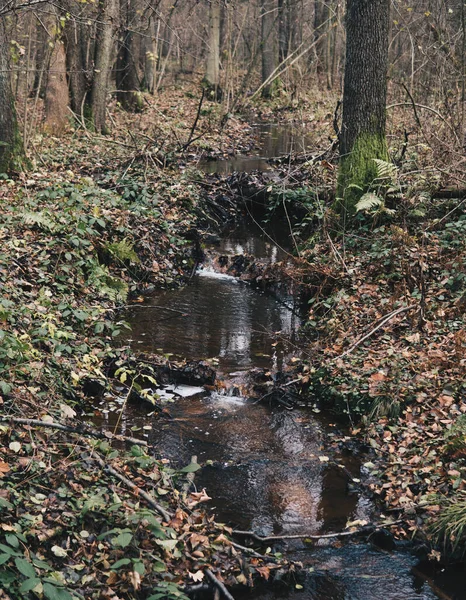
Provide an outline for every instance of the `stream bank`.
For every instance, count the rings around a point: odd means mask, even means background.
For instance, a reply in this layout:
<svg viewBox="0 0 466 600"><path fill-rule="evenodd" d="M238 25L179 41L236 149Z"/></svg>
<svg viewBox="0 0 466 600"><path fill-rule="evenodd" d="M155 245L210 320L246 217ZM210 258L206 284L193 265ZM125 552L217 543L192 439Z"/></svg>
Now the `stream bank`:
<svg viewBox="0 0 466 600"><path fill-rule="evenodd" d="M271 561L248 561L220 536L230 536L192 504L206 497L189 495L185 501L197 510L184 512L173 482L186 476L138 448L125 451L121 440L114 440L107 430L97 446L87 444L88 432L75 424L84 405L81 385L88 377L107 385L104 368L108 360L126 365L132 354L117 342L125 325L115 307L128 303L125 293L172 285L182 276L189 280L197 259L191 255L192 241L186 235L195 225L190 212L199 207L196 189L191 180L165 176L145 186L143 176L124 181L116 173L99 174L100 187L68 173L55 187L40 173L27 182L29 205L21 194L23 182L5 182L1 191L9 203L2 238L9 253L1 257L1 278L5 287L2 380L2 484L2 586L14 597L33 585L50 595L59 590L62 598L81 593L86 597L149 596L161 584L163 597L179 597L179 586L211 566L230 586L254 573L256 578L266 576L255 568L270 567ZM330 395L334 372L317 370L329 358L338 358L357 325L362 331L389 301L372 287L362 286L356 301L340 296L341 306L327 298L327 291L361 286L365 269L374 276L387 273L382 243L401 243L403 235L395 228L374 247L363 269L356 256L352 265L341 244L335 246L353 270L354 282L326 242L303 253L316 279L326 282L326 292L314 301L312 325L320 335L312 381ZM336 515L341 525L356 503L335 466L319 460L341 450L324 447L302 461L285 453L279 471L285 480L275 482L265 467L269 446L283 450L290 433L301 427L282 407L270 416L266 404L258 412L271 435L252 457L250 469L277 485L277 494L265 503L260 495L246 519L253 523L255 509L266 513L265 527L281 527L285 522L281 500L283 490L299 494L289 496L292 511L303 496L310 524L320 506L308 508L313 489L298 489L293 476L314 477L325 490L337 486L338 508L347 502L347 507ZM306 589L292 588L291 594L312 594L319 585L321 594L347 594L346 584L359 552L348 546L349 570L338 551L334 561L318 557L319 564L331 566L322 574L314 564L315 578L295 580ZM170 521L142 507L140 499L108 470L108 466L127 475L155 497L164 510L182 510ZM413 557L408 554L398 572L403 574L403 596L430 597L430 589L410 572ZM432 436L439 431L438 419L461 409L456 389L442 381L442 412L431 414ZM386 444L388 454L396 454L396 445L406 429L395 430L389 421L380 420L376 443ZM303 420L303 440L311 445L324 436L325 429L313 428L315 411L309 421L308 409L296 412ZM155 406L149 407L139 431L123 416L127 437L152 435ZM17 423L19 415L65 423L78 432L55 434L44 425ZM236 469L245 482L244 496L250 487L247 475L236 463L223 467L211 464L210 485L224 472L225 484L231 484L230 467ZM391 501L398 479L391 480L399 465L391 463L378 477L388 477L384 500ZM377 385L392 377L373 362L368 370L362 362L363 371ZM124 405L130 384L124 370L117 375L119 391L114 404ZM442 481L463 478L456 449ZM207 399L202 405L200 434L208 433L206 414L213 416ZM384 580L384 573L359 572L361 578L352 593L365 581ZM227 433L243 403L239 396L239 409L221 415ZM354 385L342 379L336 392L355 391L358 380L354 372ZM365 318L351 310L354 302L370 308ZM461 299L461 288L447 289L450 302ZM412 485L430 486L428 471ZM458 334L453 358L460 355L462 340ZM404 264L408 284L417 275ZM368 386L366 396L377 395L379 385ZM342 338L335 349L331 344L337 331ZM106 405L99 416L104 420L111 411ZM389 582L394 593L399 591L396 578ZM331 486L320 484L328 472ZM226 398L229 411L236 399ZM238 463L250 460L239 453ZM404 497L417 494L415 486ZM288 461L294 465L291 473L287 472ZM451 596L461 598L461 588ZM191 411L200 403L189 402ZM336 361L337 370L347 366ZM446 360L436 353L430 358ZM433 470L441 466L434 459Z"/></svg>

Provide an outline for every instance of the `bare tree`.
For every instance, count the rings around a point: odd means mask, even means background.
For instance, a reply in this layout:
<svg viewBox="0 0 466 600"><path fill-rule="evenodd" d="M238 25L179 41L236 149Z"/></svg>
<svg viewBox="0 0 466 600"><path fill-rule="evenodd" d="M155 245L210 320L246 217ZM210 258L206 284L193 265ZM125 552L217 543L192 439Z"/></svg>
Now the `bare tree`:
<svg viewBox="0 0 466 600"><path fill-rule="evenodd" d="M9 41L7 36L4 17L0 15L0 172L5 173L20 168L23 158L23 149L19 134L11 85L9 58Z"/></svg>
<svg viewBox="0 0 466 600"><path fill-rule="evenodd" d="M91 104L94 129L99 132L106 133L106 116L107 100L109 77L113 61L112 58L112 51L114 47L118 15L118 0L100 0L99 7L99 16L97 26L97 30L95 54L95 63L91 94Z"/></svg>
<svg viewBox="0 0 466 600"><path fill-rule="evenodd" d="M213 99L220 100L222 95L220 85L220 43L221 7L220 0L209 0L209 27L208 46L206 70L204 81Z"/></svg>
<svg viewBox="0 0 466 600"><path fill-rule="evenodd" d="M277 52L276 37L277 11L278 9L276 0L261 0L261 44L262 66L262 82L266 82L275 70L277 65ZM262 96L267 98L271 96L273 91L273 83L263 86Z"/></svg>

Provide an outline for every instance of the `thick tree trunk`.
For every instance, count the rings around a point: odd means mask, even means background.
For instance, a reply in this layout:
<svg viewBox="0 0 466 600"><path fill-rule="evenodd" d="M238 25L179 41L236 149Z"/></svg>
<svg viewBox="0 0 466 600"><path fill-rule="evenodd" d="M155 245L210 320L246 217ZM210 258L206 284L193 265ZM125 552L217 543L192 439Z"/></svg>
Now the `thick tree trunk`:
<svg viewBox="0 0 466 600"><path fill-rule="evenodd" d="M277 7L276 0L261 0L261 40L262 62L262 83L264 83L274 71L277 65L277 49L276 40L277 36L275 31L277 19ZM274 82L265 86L262 91L262 96L267 98L272 95L274 87Z"/></svg>
<svg viewBox="0 0 466 600"><path fill-rule="evenodd" d="M343 115L340 142L340 166L338 186L338 196L344 210L352 213L357 202L362 193L359 189L366 191L376 177L376 165L373 159L388 159L385 133L388 55L389 13L389 0L347 0L346 28L347 32L345 73L343 103Z"/></svg>
<svg viewBox="0 0 466 600"><path fill-rule="evenodd" d="M211 98L217 100L221 100L220 77L220 35L221 13L221 6L219 0L210 0L209 15L209 29L208 50L206 67L205 80Z"/></svg>
<svg viewBox="0 0 466 600"><path fill-rule="evenodd" d="M120 10L122 25L122 29L118 52L117 61L116 79L117 89L117 99L126 111L139 111L142 107L142 99L139 92L140 86L137 67L138 63L136 48L134 41L135 17L137 13L137 8L135 0L121 0L120 5Z"/></svg>
<svg viewBox="0 0 466 600"><path fill-rule="evenodd" d="M23 156L23 150L19 135L11 85L11 80L9 60L9 45L5 29L5 18L0 16L0 173L7 173L13 170L17 170L21 167Z"/></svg>
<svg viewBox="0 0 466 600"><path fill-rule="evenodd" d="M91 95L91 103L93 124L96 131L102 133L106 133L106 112L108 85L112 64L112 52L114 45L118 14L118 0L101 0L99 6L99 13L97 34L96 41L94 74Z"/></svg>

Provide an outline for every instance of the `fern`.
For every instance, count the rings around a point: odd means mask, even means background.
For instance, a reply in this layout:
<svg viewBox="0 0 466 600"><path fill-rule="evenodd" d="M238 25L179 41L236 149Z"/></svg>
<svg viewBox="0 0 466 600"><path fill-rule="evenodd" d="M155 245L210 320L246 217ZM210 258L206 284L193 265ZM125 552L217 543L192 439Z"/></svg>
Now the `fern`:
<svg viewBox="0 0 466 600"><path fill-rule="evenodd" d="M135 263L140 263L139 258L134 249L133 245L126 238L118 242L111 243L106 246L106 250L115 258L121 262L125 262L127 261Z"/></svg>
<svg viewBox="0 0 466 600"><path fill-rule="evenodd" d="M57 225L55 221L51 217L51 216L41 211L39 212L32 212L26 211L21 214L23 221L26 225L36 225L40 229L52 232L54 231Z"/></svg>
<svg viewBox="0 0 466 600"><path fill-rule="evenodd" d="M101 295L108 298L113 301L126 301L128 293L128 285L121 279L111 275L106 267L98 264L95 264L93 269L89 277L89 283L95 287Z"/></svg>
<svg viewBox="0 0 466 600"><path fill-rule="evenodd" d="M376 165L377 169L377 179L387 179L391 181L391 182L395 182L397 174L397 167L393 163L379 159L373 159Z"/></svg>
<svg viewBox="0 0 466 600"><path fill-rule="evenodd" d="M356 205L356 212L362 212L360 211L368 212L372 209L382 207L384 204L383 199L377 195L371 192L367 192L362 196Z"/></svg>

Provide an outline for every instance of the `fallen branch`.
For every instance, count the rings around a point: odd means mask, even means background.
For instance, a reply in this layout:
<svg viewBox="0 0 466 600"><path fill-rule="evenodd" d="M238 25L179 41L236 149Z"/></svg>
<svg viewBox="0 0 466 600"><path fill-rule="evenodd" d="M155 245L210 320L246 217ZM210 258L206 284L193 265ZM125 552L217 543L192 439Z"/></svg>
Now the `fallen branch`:
<svg viewBox="0 0 466 600"><path fill-rule="evenodd" d="M137 445L148 447L148 442L144 440L116 434L109 432L104 433L96 431L84 429L80 427L75 428L54 422L43 421L38 419L31 419L8 416L0 416L0 423L5 423L12 422L18 424L33 426L37 426L55 429L78 435L100 439L123 441Z"/></svg>
<svg viewBox="0 0 466 600"><path fill-rule="evenodd" d="M140 488L105 462L100 456L99 454L94 451L92 453L92 457L102 468L102 469L116 478L129 488L137 493L137 495L145 499L148 504L154 508L168 523L174 515L169 512L156 502L152 496Z"/></svg>
<svg viewBox="0 0 466 600"><path fill-rule="evenodd" d="M273 558L266 555L261 554L257 552L253 549L236 543L231 541L230 542L231 546L256 558L260 558L264 560L266 560L270 562L276 562L276 559Z"/></svg>
<svg viewBox="0 0 466 600"><path fill-rule="evenodd" d="M360 345L369 338L381 328L396 316L402 313L407 312L412 309L418 307L415 305L411 305L409 306L400 308L387 315L380 323L365 335L357 341L350 346L346 351L334 359L335 360L342 358L348 355L356 349Z"/></svg>
<svg viewBox="0 0 466 600"><path fill-rule="evenodd" d="M338 539L344 537L354 536L362 534L371 533L383 526L387 527L404 522L403 518L389 523L377 525L368 525L356 530L317 535L313 534L298 534L265 536L261 536L252 531L233 530L231 534L249 537L259 542L264 543L287 540L297 540L308 539L312 540L333 539Z"/></svg>
<svg viewBox="0 0 466 600"><path fill-rule="evenodd" d="M225 586L214 574L210 569L205 569L205 573L209 579L227 600L235 600L234 598L229 592Z"/></svg>

